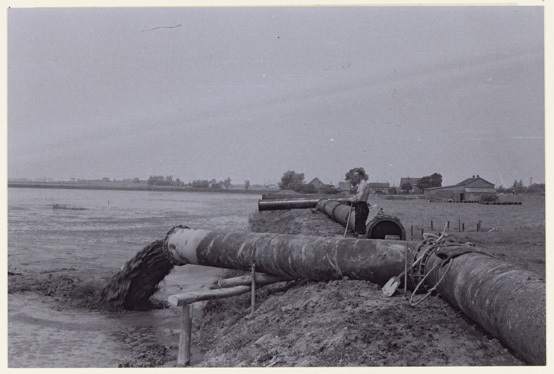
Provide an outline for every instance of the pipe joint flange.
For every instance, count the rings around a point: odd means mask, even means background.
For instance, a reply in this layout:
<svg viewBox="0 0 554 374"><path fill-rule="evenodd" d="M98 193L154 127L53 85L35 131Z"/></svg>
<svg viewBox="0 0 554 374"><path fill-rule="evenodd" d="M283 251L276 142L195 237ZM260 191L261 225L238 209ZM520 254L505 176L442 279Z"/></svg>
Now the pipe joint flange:
<svg viewBox="0 0 554 374"><path fill-rule="evenodd" d="M424 279L433 269L427 270L427 263L431 255L435 254L442 260L443 264L455 257L470 252L484 252L473 250L474 244L469 242L460 242L457 238L448 236L444 233L439 236L432 234L424 234L424 240L418 243L415 252L414 262L417 261L417 265L412 268L408 275L411 285L420 285ZM425 284L421 284L422 291L428 292L428 288ZM457 247L458 249L454 251L445 250L450 247Z"/></svg>
<svg viewBox="0 0 554 374"><path fill-rule="evenodd" d="M426 277L427 263L431 255L436 251L440 249L440 240L437 240L433 237L425 237L425 239L418 243L415 252L414 262L418 261L417 262L417 266L412 267L408 274L411 286L420 285L425 277ZM421 291L427 292L427 287L423 284L421 288Z"/></svg>
<svg viewBox="0 0 554 374"><path fill-rule="evenodd" d="M164 239L163 244L163 251L164 255L169 262L173 265L183 265L183 263L176 260L169 250L169 246L168 241L169 237L178 229L190 229L190 227L183 225L177 225L179 226L175 226L169 230Z"/></svg>

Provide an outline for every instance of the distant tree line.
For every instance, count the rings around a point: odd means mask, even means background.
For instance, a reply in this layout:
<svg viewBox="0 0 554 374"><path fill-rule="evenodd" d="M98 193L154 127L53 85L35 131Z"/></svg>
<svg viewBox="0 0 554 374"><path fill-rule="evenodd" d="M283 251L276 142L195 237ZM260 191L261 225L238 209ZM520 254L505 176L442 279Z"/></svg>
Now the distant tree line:
<svg viewBox="0 0 554 374"><path fill-rule="evenodd" d="M320 193L329 194L333 194L338 193L338 190L333 186L329 184L325 184L318 189L317 187L311 184L305 183L304 178L304 173L297 173L291 170L287 170L283 175L278 185L281 190L290 190L301 193L311 194Z"/></svg>
<svg viewBox="0 0 554 374"><path fill-rule="evenodd" d="M150 176L147 181L148 186L149 185L162 186L184 186L185 184L178 177L174 180L172 176L157 176L153 175L155 176Z"/></svg>
<svg viewBox="0 0 554 374"><path fill-rule="evenodd" d="M221 189L223 188L228 189L231 185L231 179L229 176L228 178L222 181L218 181L214 178L210 180L204 179L206 180L196 180L192 181L191 186L194 188L202 188Z"/></svg>
<svg viewBox="0 0 554 374"><path fill-rule="evenodd" d="M153 175L148 178L147 183L148 185L157 186L177 186L182 187L186 186L194 188L203 189L229 189L231 186L231 178L229 177L221 181L217 181L214 177L210 180L207 179L195 180L186 184L178 178L174 179L170 176ZM244 183L244 189L247 191L250 187L250 181L246 180ZM137 182L141 181L137 177L132 181Z"/></svg>
<svg viewBox="0 0 554 374"><path fill-rule="evenodd" d="M442 175L438 173L433 173L432 175L423 177L418 180L417 187L423 191L424 190L430 188L438 187L442 187Z"/></svg>
<svg viewBox="0 0 554 374"><path fill-rule="evenodd" d="M506 188L501 185L497 188L497 192L500 193L516 194L525 193L545 193L545 183L540 184L534 183L529 186L524 186L523 181L519 180L520 181L515 180L511 187Z"/></svg>
<svg viewBox="0 0 554 374"><path fill-rule="evenodd" d="M309 194L314 193L334 194L338 192L337 188L327 183L319 188L311 184L307 184L304 179L304 173L297 173L291 170L287 170L283 175L278 185L281 190L291 190L296 192ZM151 175L147 181L147 185L158 186L173 186L212 189L229 189L231 185L231 178L229 177L222 181L218 181L214 178L210 180L195 180L186 184L178 178L171 176ZM495 190L499 193L510 193L514 194L529 193L545 193L545 183L534 183L529 186L525 186L522 180L515 180L513 184L509 187L500 186ZM438 173L434 173L431 175L422 177L418 180L417 187L422 190L430 188L442 186L442 175ZM404 183L400 186L400 190L405 193L412 191L414 187L411 183ZM388 189L388 194L397 194L396 188L392 187ZM248 190L251 182L247 179L244 183L244 189ZM132 180L135 184L140 182L140 178L133 178ZM106 177L101 180L112 182Z"/></svg>
<svg viewBox="0 0 554 374"><path fill-rule="evenodd" d="M442 187L442 175L438 173L434 173L431 175L422 177L417 181L416 187L423 191L426 189L431 188L438 187ZM409 193L415 187L411 183L407 182L400 186L401 191L405 193Z"/></svg>

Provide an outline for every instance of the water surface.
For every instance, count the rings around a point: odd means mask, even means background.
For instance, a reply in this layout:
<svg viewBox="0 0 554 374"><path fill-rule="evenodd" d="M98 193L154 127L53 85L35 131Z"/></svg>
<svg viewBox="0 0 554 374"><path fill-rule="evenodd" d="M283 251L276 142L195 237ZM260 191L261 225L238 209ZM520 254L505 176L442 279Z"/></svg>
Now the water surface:
<svg viewBox="0 0 554 374"><path fill-rule="evenodd" d="M8 270L13 273L38 278L51 274L68 274L73 280L77 278L101 282L116 272L143 247L156 240L163 239L168 231L177 224L199 229L223 229L233 231L248 231L248 215L256 210L259 196L243 194L129 191L42 189L10 188L8 192ZM57 306L52 298L37 291L9 293L8 302L8 367L113 367L131 357L133 350L149 342L169 346L178 343L178 310L172 308L139 312L110 313L97 311L73 310ZM206 282L221 270L188 265L183 267L176 267L162 283L156 297L161 298L186 290L206 287ZM52 209L55 203L67 209Z"/></svg>

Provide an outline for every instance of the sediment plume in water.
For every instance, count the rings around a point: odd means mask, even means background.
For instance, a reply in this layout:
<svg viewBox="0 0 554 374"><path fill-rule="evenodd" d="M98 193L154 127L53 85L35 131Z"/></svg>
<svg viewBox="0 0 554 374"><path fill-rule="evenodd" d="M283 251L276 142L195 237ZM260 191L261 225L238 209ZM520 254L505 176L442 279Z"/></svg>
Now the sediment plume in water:
<svg viewBox="0 0 554 374"><path fill-rule="evenodd" d="M114 275L109 281L107 285L102 291L99 297L99 304L106 309L114 311L123 310L142 310L151 308L151 304L148 299L156 292L158 285L173 268L173 264L170 263L163 253L163 240L157 240L146 246L124 265L123 269Z"/></svg>

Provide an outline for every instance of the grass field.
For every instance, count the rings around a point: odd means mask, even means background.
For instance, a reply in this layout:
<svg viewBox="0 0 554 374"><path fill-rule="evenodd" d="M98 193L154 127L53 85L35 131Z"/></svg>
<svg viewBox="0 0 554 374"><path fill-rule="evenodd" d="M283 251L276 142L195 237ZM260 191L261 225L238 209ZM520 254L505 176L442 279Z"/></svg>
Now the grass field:
<svg viewBox="0 0 554 374"><path fill-rule="evenodd" d="M404 226L408 240L421 240L421 231L438 233L449 223L448 233L481 246L495 256L533 271L545 277L545 197L538 195L519 195L503 197L515 201L520 201L522 205L487 205L472 203L432 203L424 199L399 199L389 200L382 197L371 198L371 204L383 208L385 213L398 217ZM379 209L372 208L370 216Z"/></svg>

